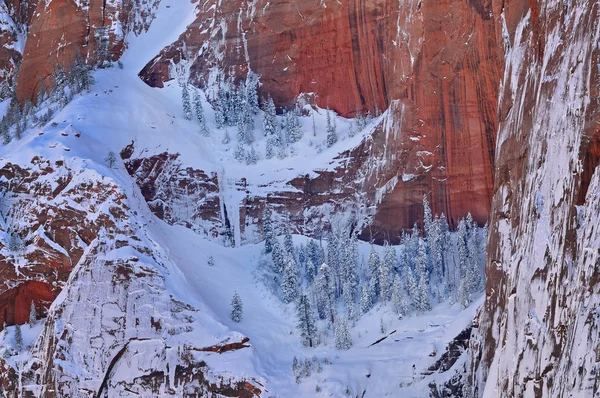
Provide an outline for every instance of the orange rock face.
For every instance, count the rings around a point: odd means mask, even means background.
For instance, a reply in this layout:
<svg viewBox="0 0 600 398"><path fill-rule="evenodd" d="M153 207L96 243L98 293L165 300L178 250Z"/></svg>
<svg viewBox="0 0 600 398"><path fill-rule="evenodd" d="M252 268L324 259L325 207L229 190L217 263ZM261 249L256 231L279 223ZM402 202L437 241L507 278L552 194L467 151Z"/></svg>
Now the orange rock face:
<svg viewBox="0 0 600 398"><path fill-rule="evenodd" d="M444 212L452 224L470 211L478 222L485 223L488 219L491 201L498 87L502 72L503 53L496 39L497 22L492 16L491 5L462 2L451 4L419 1L407 2L400 8L389 0L328 2L320 5L260 1L251 9L245 4L230 2L221 6L208 2L202 8L195 23L172 45L166 48L139 73L149 85L161 87L170 78L171 63L188 62L190 66L191 80L200 87L208 84L216 68L242 77L249 67L261 76L261 94L270 94L281 107L290 104L299 93L315 92L318 106L331 108L345 116L353 116L357 110L374 112L389 108L390 114L373 137L350 154L351 160L346 167L355 177L367 175L360 187L367 197L369 206L376 206L369 235L376 240L395 239L401 229L408 228L422 217L422 197L428 194L434 213Z"/></svg>

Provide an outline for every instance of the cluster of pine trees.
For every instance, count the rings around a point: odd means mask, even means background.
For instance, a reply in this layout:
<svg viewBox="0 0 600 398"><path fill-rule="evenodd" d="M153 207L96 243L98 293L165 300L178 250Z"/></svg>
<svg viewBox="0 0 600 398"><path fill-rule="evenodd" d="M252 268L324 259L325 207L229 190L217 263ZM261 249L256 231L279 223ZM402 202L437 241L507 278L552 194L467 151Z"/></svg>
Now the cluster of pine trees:
<svg viewBox="0 0 600 398"><path fill-rule="evenodd" d="M358 237L347 228L333 229L328 235L326 245L321 241L309 240L307 244L294 245L289 226L283 226L283 239L281 243L269 209L264 211L263 222L266 254L264 264L277 291L284 303L296 303L299 331L303 343L308 346L315 346L333 329L335 346L340 349L347 349L353 345L350 335L350 324L379 303L383 305L390 304L399 316L404 316L429 311L433 304L446 301L459 302L464 309L471 303L473 295L483 290L484 286L483 262L485 257L486 228L480 228L470 215L460 221L456 232L451 233L445 215L433 217L426 197L423 198L424 211L423 232L415 225L411 232L402 234L400 247L384 244L382 257L373 246L366 262L359 252Z"/></svg>
<svg viewBox="0 0 600 398"><path fill-rule="evenodd" d="M27 99L22 107L16 96L14 88L9 107L6 114L0 122L0 135L5 146L14 138L21 139L23 132L31 127L43 126L52 119L54 112L63 108L72 100L75 95L85 91L89 91L94 81L92 74L93 68L85 63L80 56L76 56L68 71L60 64L56 65L55 71L49 80L53 83L47 87L45 79L41 78L39 83L37 95L37 106Z"/></svg>

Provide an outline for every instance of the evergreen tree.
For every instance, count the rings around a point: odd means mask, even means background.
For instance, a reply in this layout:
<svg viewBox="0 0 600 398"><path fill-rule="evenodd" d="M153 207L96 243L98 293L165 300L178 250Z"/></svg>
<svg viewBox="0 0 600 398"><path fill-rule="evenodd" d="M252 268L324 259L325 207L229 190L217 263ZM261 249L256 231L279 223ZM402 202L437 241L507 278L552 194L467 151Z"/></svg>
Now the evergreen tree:
<svg viewBox="0 0 600 398"><path fill-rule="evenodd" d="M425 234L429 239L431 232L432 218L432 214L430 206L426 195L423 195L423 202L424 216L423 223Z"/></svg>
<svg viewBox="0 0 600 398"><path fill-rule="evenodd" d="M384 249L384 261L389 273L398 269L398 263L396 250L393 246L389 245L386 241Z"/></svg>
<svg viewBox="0 0 600 398"><path fill-rule="evenodd" d="M298 270L296 263L293 256L287 252L282 278L282 290L283 300L286 304L291 302L298 298L299 293Z"/></svg>
<svg viewBox="0 0 600 398"><path fill-rule="evenodd" d="M408 287L409 299L413 306L417 307L419 300L419 291L417 283L412 268L406 264L405 268L405 272Z"/></svg>
<svg viewBox="0 0 600 398"><path fill-rule="evenodd" d="M302 294L299 299L297 308L298 324L303 344L306 346L313 347L317 334L317 331L314 318L308 297L304 294Z"/></svg>
<svg viewBox="0 0 600 398"><path fill-rule="evenodd" d="M480 268L480 263L479 258L480 254L479 250L480 250L479 234L477 229L473 229L473 230L469 239L468 245L470 268L470 274L467 279L469 285L469 289L471 293L475 293L479 291L482 287L482 280Z"/></svg>
<svg viewBox="0 0 600 398"><path fill-rule="evenodd" d="M380 277L379 266L380 260L374 248L372 247L368 261L368 265L370 276L370 283L372 286L374 295L372 298L374 303L377 299L380 289L379 281Z"/></svg>
<svg viewBox="0 0 600 398"><path fill-rule="evenodd" d="M352 341L349 330L347 318L343 317L339 317L335 323L334 330L334 339L336 348L342 350L346 350L353 346Z"/></svg>
<svg viewBox="0 0 600 398"><path fill-rule="evenodd" d="M295 109L286 114L287 128L287 141L290 143L296 143L302 138L302 134L300 120L297 112Z"/></svg>
<svg viewBox="0 0 600 398"><path fill-rule="evenodd" d="M294 248L293 241L291 233L291 229L288 227L286 227L284 233L284 248L286 252L293 256L294 254Z"/></svg>
<svg viewBox="0 0 600 398"><path fill-rule="evenodd" d="M247 155L246 151L244 147L244 143L242 141L238 141L236 148L234 152L234 158L239 162L244 162L246 159ZM239 140L239 135L238 138Z"/></svg>
<svg viewBox="0 0 600 398"><path fill-rule="evenodd" d="M282 275L284 271L286 264L286 258L285 253L278 240L275 238L273 239L272 258L274 267L276 274Z"/></svg>
<svg viewBox="0 0 600 398"><path fill-rule="evenodd" d="M10 238L9 242L8 247L11 252L17 252L21 251L22 247L21 246L21 241L17 233L14 232L10 234Z"/></svg>
<svg viewBox="0 0 600 398"><path fill-rule="evenodd" d="M362 287L362 291L359 304L360 308L361 314L365 314L367 312L371 309L373 300L372 299L370 290L368 286L364 285Z"/></svg>
<svg viewBox="0 0 600 398"><path fill-rule="evenodd" d="M36 308L34 302L32 301L30 306L29 321L29 325L32 326L36 323L37 315Z"/></svg>
<svg viewBox="0 0 600 398"><path fill-rule="evenodd" d="M194 96L194 103L196 118L200 127L200 133L205 136L209 136L210 135L208 129L206 125L206 121L204 117L202 102L200 95L196 93Z"/></svg>
<svg viewBox="0 0 600 398"><path fill-rule="evenodd" d="M390 287L389 284L389 272L385 261L381 260L379 266L379 279L380 295L380 299L384 302L389 300Z"/></svg>
<svg viewBox="0 0 600 398"><path fill-rule="evenodd" d="M344 303L344 306L346 310L347 318L351 320L355 319L355 305L352 286L351 288L350 283L347 282L343 284L342 295Z"/></svg>
<svg viewBox="0 0 600 398"><path fill-rule="evenodd" d="M208 266L213 267L215 265L215 261L213 256L211 254L208 258L207 263Z"/></svg>
<svg viewBox="0 0 600 398"><path fill-rule="evenodd" d="M419 238L419 244L418 255L416 261L416 268L418 275L418 290L416 304L417 302L417 311L426 311L430 310L429 291L427 281L428 280L427 273L427 258L425 245L423 240Z"/></svg>
<svg viewBox="0 0 600 398"><path fill-rule="evenodd" d="M249 70L246 77L245 86L245 97L252 114L255 114L259 108L258 98L257 91L258 77L253 71Z"/></svg>
<svg viewBox="0 0 600 398"><path fill-rule="evenodd" d="M316 286L316 292L317 310L320 318L323 319L329 318L330 322L334 323L334 314L331 278L329 267L325 263L320 266L318 280Z"/></svg>
<svg viewBox="0 0 600 398"><path fill-rule="evenodd" d="M272 214L270 208L266 206L263 216L263 233L265 241L265 253L271 253L273 249L276 239L272 224Z"/></svg>
<svg viewBox="0 0 600 398"><path fill-rule="evenodd" d="M222 129L225 124L225 106L226 102L224 90L220 87L217 93L217 96L215 100L215 105L214 109L215 117L215 122L217 129Z"/></svg>
<svg viewBox="0 0 600 398"><path fill-rule="evenodd" d="M67 88L68 84L66 73L62 65L58 64L57 63L55 71L53 75L54 79L53 102L58 103L61 108L67 105L69 99L65 90Z"/></svg>
<svg viewBox="0 0 600 398"><path fill-rule="evenodd" d="M329 109L327 109L327 113L326 136L327 147L332 147L337 141L337 133L335 128L333 124L332 123ZM334 121L335 123L335 119L334 117Z"/></svg>
<svg viewBox="0 0 600 398"><path fill-rule="evenodd" d="M269 96L267 101L266 108L264 114L263 126L266 139L266 157L270 159L275 155L275 149L279 147L281 143L277 128L276 111L274 103L271 97Z"/></svg>
<svg viewBox="0 0 600 398"><path fill-rule="evenodd" d="M405 315L407 315L402 313L402 295L401 288L400 279L398 275L395 275L393 284L392 289L392 305L396 313Z"/></svg>
<svg viewBox="0 0 600 398"><path fill-rule="evenodd" d="M257 164L260 159L260 157L258 153L256 151L254 147L255 146L251 146L250 151L247 153L246 158L246 164L248 165L252 165Z"/></svg>
<svg viewBox="0 0 600 398"><path fill-rule="evenodd" d="M380 317L380 332L381 334L385 334L386 333L386 329L385 324L382 317L381 319Z"/></svg>
<svg viewBox="0 0 600 398"><path fill-rule="evenodd" d="M237 291L236 291L233 296L231 302L231 319L235 322L239 322L242 320L243 312L243 306L241 298L238 293Z"/></svg>
<svg viewBox="0 0 600 398"><path fill-rule="evenodd" d="M15 327L14 340L15 344L15 348L19 353L23 348L23 338L21 329L20 325L16 324Z"/></svg>
<svg viewBox="0 0 600 398"><path fill-rule="evenodd" d="M22 138L23 128L21 123L20 121L16 123L15 130L15 137L19 140Z"/></svg>

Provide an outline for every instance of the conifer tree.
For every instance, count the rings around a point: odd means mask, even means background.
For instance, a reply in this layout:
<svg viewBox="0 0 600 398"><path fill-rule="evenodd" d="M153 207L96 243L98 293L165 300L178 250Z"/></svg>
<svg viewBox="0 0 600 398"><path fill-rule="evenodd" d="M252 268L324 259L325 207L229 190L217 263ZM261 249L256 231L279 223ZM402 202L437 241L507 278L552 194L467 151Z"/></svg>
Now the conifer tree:
<svg viewBox="0 0 600 398"><path fill-rule="evenodd" d="M395 275L394 277L394 281L392 287L392 299L391 299L394 310L397 314L401 314L402 312L402 305L401 301L402 299L401 295L402 295L399 275ZM407 314L402 314L405 315Z"/></svg>
<svg viewBox="0 0 600 398"><path fill-rule="evenodd" d="M21 329L20 325L16 324L15 327L14 339L15 343L15 349L19 352L22 350L23 346L23 338Z"/></svg>
<svg viewBox="0 0 600 398"><path fill-rule="evenodd" d="M360 308L361 314L364 314L370 310L372 306L372 300L369 287L365 285L362 286L362 291L359 304Z"/></svg>
<svg viewBox="0 0 600 398"><path fill-rule="evenodd" d="M194 96L194 106L195 110L196 118L200 127L200 133L205 136L209 136L209 133L204 116L202 102L200 95L196 93Z"/></svg>
<svg viewBox="0 0 600 398"><path fill-rule="evenodd" d="M275 234L273 230L272 221L272 214L270 208L266 206L263 216L263 233L265 241L265 253L271 253L273 249L275 239Z"/></svg>
<svg viewBox="0 0 600 398"><path fill-rule="evenodd" d="M327 147L332 147L337 141L337 133L334 124L332 124L330 113L329 109L327 109L327 113L326 136ZM335 119L334 117L334 121L335 123Z"/></svg>
<svg viewBox="0 0 600 398"><path fill-rule="evenodd" d="M308 297L304 294L302 294L299 299L297 308L298 324L303 344L306 346L313 347L314 342L317 335L317 331L314 318Z"/></svg>
<svg viewBox="0 0 600 398"><path fill-rule="evenodd" d="M220 87L218 91L217 90L217 95L215 99L215 105L214 109L215 117L215 122L217 129L222 129L225 124L225 103L226 103L224 90Z"/></svg>
<svg viewBox="0 0 600 398"><path fill-rule="evenodd" d="M335 323L334 328L334 339L336 348L342 350L346 350L353 346L348 325L348 322L346 318L340 315Z"/></svg>
<svg viewBox="0 0 600 398"><path fill-rule="evenodd" d="M238 293L237 291L236 291L233 296L231 302L231 319L235 322L239 322L242 320L243 312L243 304L241 298Z"/></svg>
<svg viewBox="0 0 600 398"><path fill-rule="evenodd" d="M292 254L286 253L286 257L285 264L282 277L282 290L283 300L285 304L289 303L297 299L299 293L298 270L297 265Z"/></svg>
<svg viewBox="0 0 600 398"><path fill-rule="evenodd" d="M190 97L186 82L182 86L182 95L183 115L184 119L189 120L193 119L192 118L192 110L190 102Z"/></svg>
<svg viewBox="0 0 600 398"><path fill-rule="evenodd" d="M285 253L278 240L274 237L273 242L272 257L273 263L275 270L279 275L283 275L284 269L286 265L286 258Z"/></svg>
<svg viewBox="0 0 600 398"><path fill-rule="evenodd" d="M368 261L368 265L370 277L370 283L372 287L374 295L372 298L374 303L376 301L379 294L380 287L379 282L379 265L380 261L379 257L372 246Z"/></svg>
<svg viewBox="0 0 600 398"><path fill-rule="evenodd" d="M276 111L274 103L271 97L269 95L266 105L264 116L263 124L264 132L266 139L266 157L269 159L273 157L276 152L276 148L281 147L280 137L278 133L277 128Z"/></svg>
<svg viewBox="0 0 600 398"><path fill-rule="evenodd" d="M257 91L258 77L252 70L248 71L245 83L245 97L251 111L253 115L256 113L259 107Z"/></svg>
<svg viewBox="0 0 600 398"><path fill-rule="evenodd" d="M29 325L32 326L36 323L37 316L36 309L34 302L32 301L30 306L29 321Z"/></svg>
<svg viewBox="0 0 600 398"><path fill-rule="evenodd" d="M381 260L379 266L379 279L380 295L380 299L384 302L389 300L390 287L389 284L389 272L385 261Z"/></svg>
<svg viewBox="0 0 600 398"><path fill-rule="evenodd" d="M286 252L293 256L294 254L294 248L293 241L291 233L291 229L288 227L286 227L284 233L284 248Z"/></svg>
<svg viewBox="0 0 600 398"><path fill-rule="evenodd" d="M286 114L287 123L287 139L289 143L296 143L302 138L302 134L300 120L297 112L295 109Z"/></svg>
<svg viewBox="0 0 600 398"><path fill-rule="evenodd" d="M427 282L428 278L427 273L427 258L425 245L423 240L419 238L419 246L418 253L416 261L416 268L418 275L418 290L416 304L417 302L417 311L426 311L430 310L429 291Z"/></svg>

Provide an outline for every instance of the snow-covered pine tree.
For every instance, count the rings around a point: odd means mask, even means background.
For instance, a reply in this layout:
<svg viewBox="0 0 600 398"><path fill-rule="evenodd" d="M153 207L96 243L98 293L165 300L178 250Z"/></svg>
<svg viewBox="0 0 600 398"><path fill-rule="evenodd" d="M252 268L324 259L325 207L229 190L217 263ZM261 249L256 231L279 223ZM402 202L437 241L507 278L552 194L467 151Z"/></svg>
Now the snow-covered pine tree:
<svg viewBox="0 0 600 398"><path fill-rule="evenodd" d="M219 87L215 101L214 111L215 115L215 122L217 129L221 129L226 124L225 117L225 113L226 111L225 106L226 102L224 90L220 87Z"/></svg>
<svg viewBox="0 0 600 398"><path fill-rule="evenodd" d="M287 135L288 133L287 139L288 143L295 143L299 141L302 137L302 133L300 121L297 110L294 109L286 114L287 123Z"/></svg>
<svg viewBox="0 0 600 398"><path fill-rule="evenodd" d="M244 162L246 159L247 155L246 151L244 147L244 143L241 141L239 141L240 137L238 135L238 140L235 151L234 152L234 158L239 162Z"/></svg>
<svg viewBox="0 0 600 398"><path fill-rule="evenodd" d="M324 319L328 318L332 324L334 320L333 291L330 272L328 265L323 263L320 268L317 282L315 285L315 293L317 304L317 310L320 318Z"/></svg>
<svg viewBox="0 0 600 398"><path fill-rule="evenodd" d="M416 260L416 269L418 277L418 293L416 304L417 302L417 311L426 311L430 310L429 291L428 284L427 257L425 244L423 239L419 239L418 253Z"/></svg>
<svg viewBox="0 0 600 398"><path fill-rule="evenodd" d="M52 102L60 104L59 107L63 108L70 101L65 90L68 86L68 82L65 70L61 64L57 64L53 75L54 79L54 89L52 93Z"/></svg>
<svg viewBox="0 0 600 398"><path fill-rule="evenodd" d="M264 115L263 124L264 132L266 139L266 157L269 159L276 155L276 149L281 146L280 137L277 129L276 110L274 103L270 95L267 100Z"/></svg>
<svg viewBox="0 0 600 398"><path fill-rule="evenodd" d="M364 314L370 310L372 306L372 299L370 290L368 286L367 285L363 285L360 299L359 303L360 309L361 314Z"/></svg>
<svg viewBox="0 0 600 398"><path fill-rule="evenodd" d="M298 325L303 344L306 346L313 347L317 335L317 331L313 314L308 297L304 294L302 294L299 299L297 307Z"/></svg>
<svg viewBox="0 0 600 398"><path fill-rule="evenodd" d="M293 242L291 231L291 229L289 225L285 227L284 234L284 248L286 252L293 256L294 256L294 251L295 253Z"/></svg>
<svg viewBox="0 0 600 398"><path fill-rule="evenodd" d="M8 245L8 249L12 252L17 252L21 251L22 247L21 246L21 240L17 233L13 232L10 235L9 243Z"/></svg>
<svg viewBox="0 0 600 398"><path fill-rule="evenodd" d="M332 122L330 113L329 109L327 109L327 113L326 134L326 139L327 147L332 147L337 141L337 133L333 123ZM335 122L335 117L334 120Z"/></svg>
<svg viewBox="0 0 600 398"><path fill-rule="evenodd" d="M394 310L397 314L401 314L401 309L402 305L401 301L402 297L400 278L397 274L394 277L394 281L392 287L392 299L391 297L392 305Z"/></svg>
<svg viewBox="0 0 600 398"><path fill-rule="evenodd" d="M481 288L483 283L480 269L480 259L479 261L480 253L480 239L478 230L476 226L472 230L469 240L468 245L470 268L471 273L470 278L467 279L469 284L468 288L471 293L477 293Z"/></svg>
<svg viewBox="0 0 600 398"><path fill-rule="evenodd" d="M243 304L241 298L236 290L231 301L231 319L235 322L239 322L242 320L243 314Z"/></svg>
<svg viewBox="0 0 600 398"><path fill-rule="evenodd" d="M406 278L409 298L409 302L417 309L419 298L419 291L417 282L412 269L409 265L406 265L404 272Z"/></svg>
<svg viewBox="0 0 600 398"><path fill-rule="evenodd" d="M207 263L207 265L211 267L215 266L215 261L213 256L211 254L208 258Z"/></svg>
<svg viewBox="0 0 600 398"><path fill-rule="evenodd" d="M351 320L355 319L355 304L354 300L353 289L349 282L345 282L342 287L342 295L347 316L348 319Z"/></svg>
<svg viewBox="0 0 600 398"><path fill-rule="evenodd" d="M281 284L282 294L282 298L284 303L290 303L298 298L299 293L298 270L296 262L293 257L290 253L286 253L285 263L282 278Z"/></svg>
<svg viewBox="0 0 600 398"><path fill-rule="evenodd" d="M384 322L382 317L381 319L380 317L380 332L381 334L385 334L386 332L386 327Z"/></svg>
<svg viewBox="0 0 600 398"><path fill-rule="evenodd" d="M206 125L206 121L204 117L202 102L201 96L197 93L195 93L194 98L194 106L195 110L196 118L200 127L200 133L205 136L210 136L209 131Z"/></svg>
<svg viewBox="0 0 600 398"><path fill-rule="evenodd" d="M15 348L19 353L23 348L23 340L22 331L20 325L16 324L15 326L14 333L14 344Z"/></svg>
<svg viewBox="0 0 600 398"><path fill-rule="evenodd" d="M386 241L384 247L384 261L389 273L390 272L397 271L398 269L398 263L396 249L392 246Z"/></svg>
<svg viewBox="0 0 600 398"><path fill-rule="evenodd" d="M372 298L373 304L376 302L379 295L380 288L379 281L379 268L380 260L378 255L372 246L368 261L369 276L370 280L370 284L372 287L372 292L374 295Z"/></svg>
<svg viewBox="0 0 600 398"><path fill-rule="evenodd" d="M246 164L249 165L253 165L258 163L260 159L260 157L256 150L254 146L251 146L250 151L247 153L246 158Z"/></svg>
<svg viewBox="0 0 600 398"><path fill-rule="evenodd" d="M257 112L259 108L259 104L257 92L258 77L253 71L249 70L246 77L245 86L245 97L248 104L253 115Z"/></svg>
<svg viewBox="0 0 600 398"><path fill-rule="evenodd" d="M334 326L334 339L336 348L342 350L346 350L352 347L353 343L351 338L347 319L342 316L338 316Z"/></svg>
<svg viewBox="0 0 600 398"><path fill-rule="evenodd" d="M286 258L285 253L278 239L274 238L272 248L272 257L274 269L275 272L280 275L284 275L283 274L286 264Z"/></svg>
<svg viewBox="0 0 600 398"><path fill-rule="evenodd" d="M29 325L32 326L36 323L37 318L37 314L35 305L33 301L32 301L30 306L29 321Z"/></svg>
<svg viewBox="0 0 600 398"><path fill-rule="evenodd" d="M183 83L185 84L182 84L182 97L183 115L184 119L188 120L192 120L192 109L190 101L190 97L189 92L187 87L187 83Z"/></svg>
<svg viewBox="0 0 600 398"><path fill-rule="evenodd" d="M272 223L272 214L270 208L266 205L263 215L263 234L265 242L265 253L271 253L276 239Z"/></svg>
<svg viewBox="0 0 600 398"><path fill-rule="evenodd" d="M431 227L433 219L432 216L432 212L426 195L423 195L423 202L424 216L423 221L424 231L427 238L429 238L431 234Z"/></svg>
<svg viewBox="0 0 600 398"><path fill-rule="evenodd" d="M387 266L384 260L381 260L379 264L379 277L380 297L380 301L384 302L388 301L390 296L390 289L389 276L390 274Z"/></svg>

